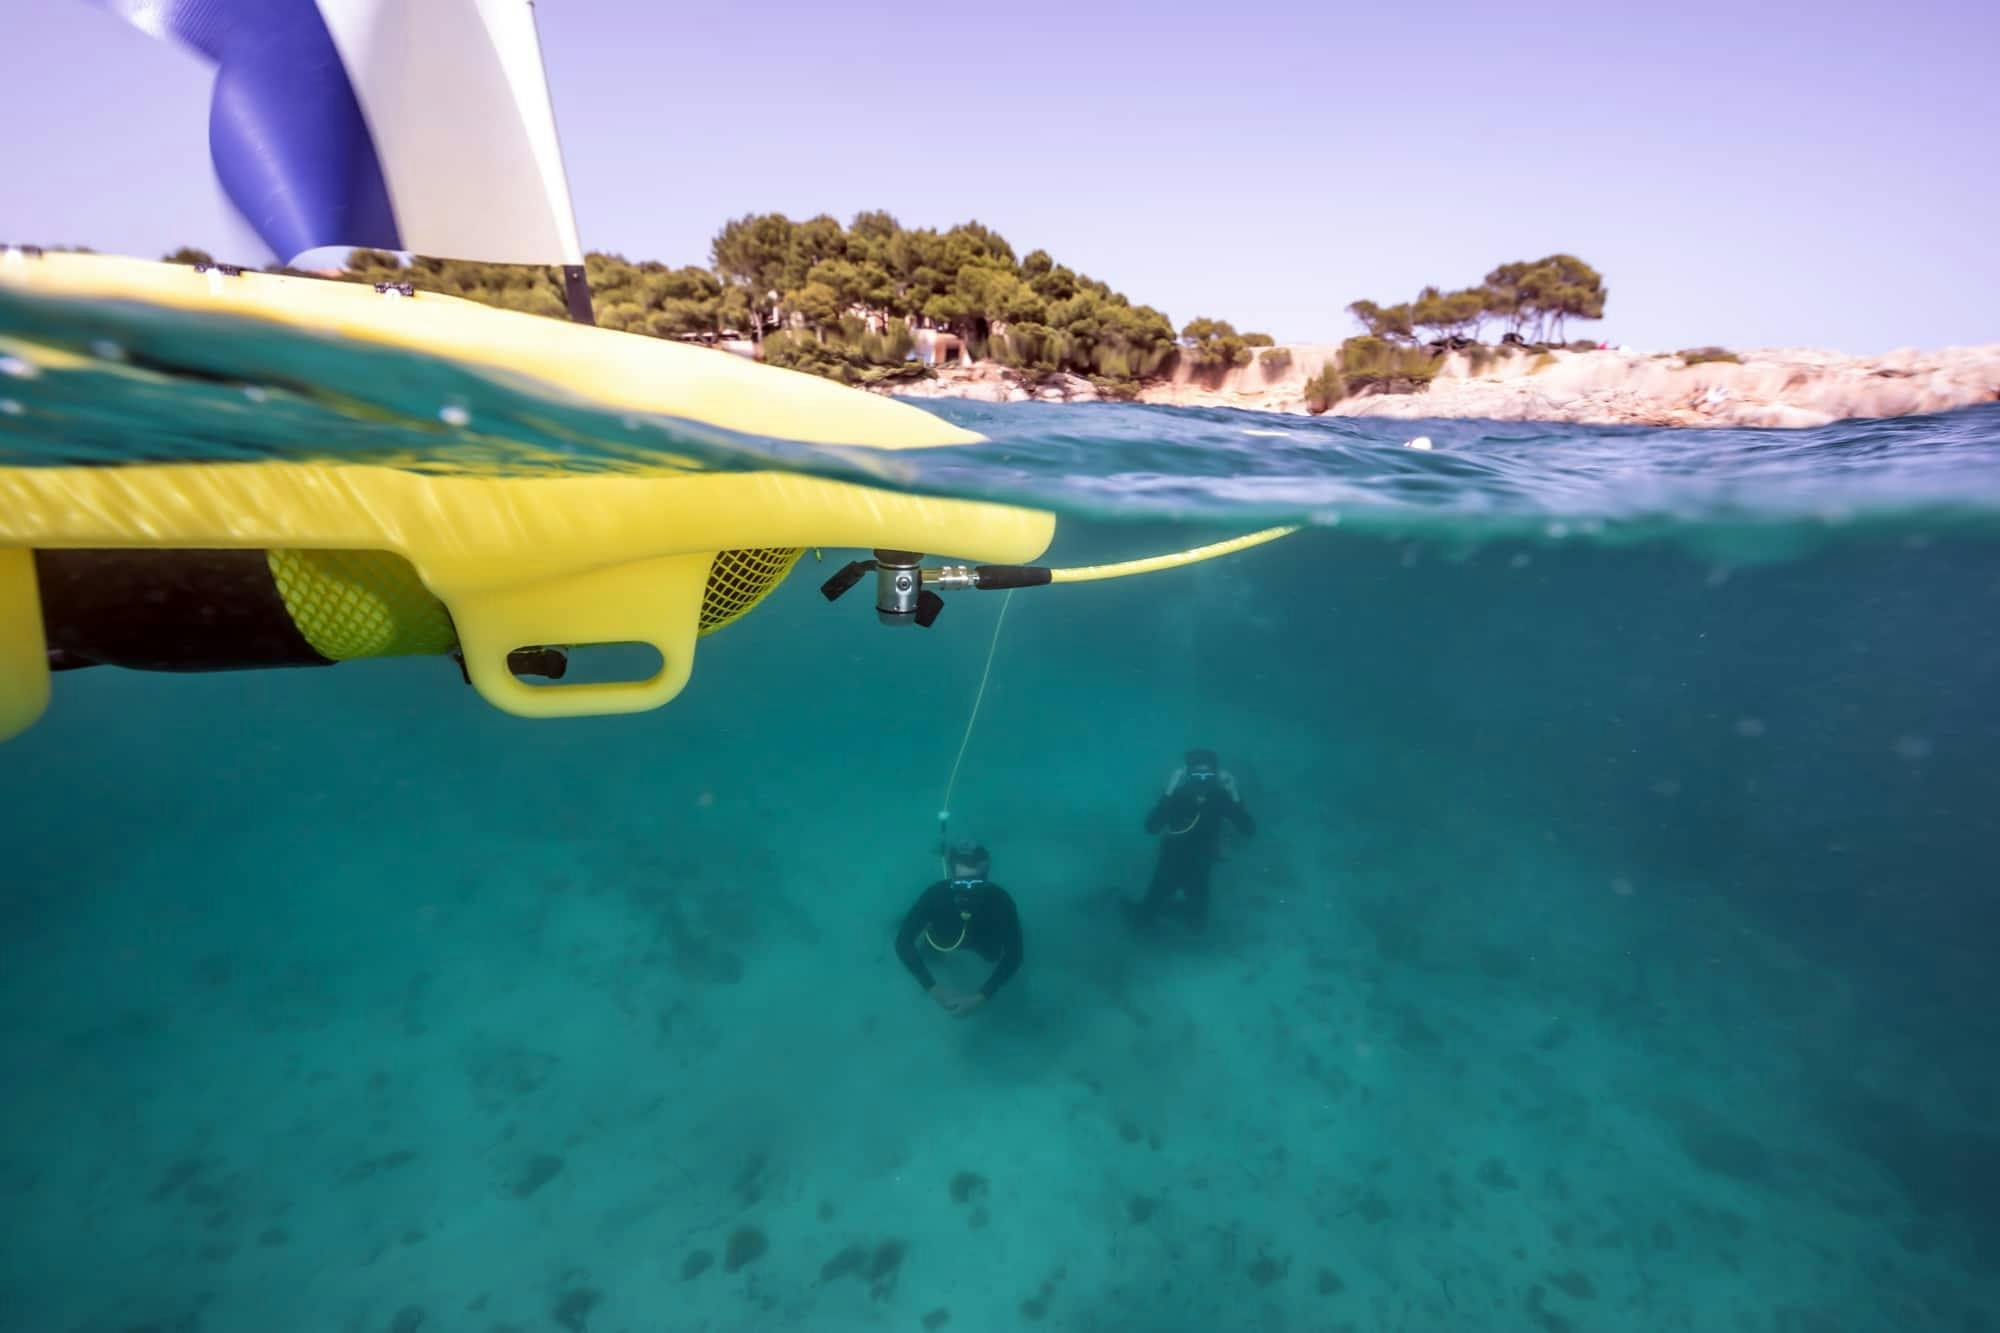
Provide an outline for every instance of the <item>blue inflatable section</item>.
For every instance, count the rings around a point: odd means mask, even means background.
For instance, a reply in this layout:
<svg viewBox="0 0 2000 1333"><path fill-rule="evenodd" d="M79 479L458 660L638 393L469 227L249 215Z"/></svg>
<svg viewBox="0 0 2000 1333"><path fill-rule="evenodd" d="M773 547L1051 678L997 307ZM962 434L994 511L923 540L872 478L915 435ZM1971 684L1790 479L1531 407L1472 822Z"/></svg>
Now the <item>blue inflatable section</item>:
<svg viewBox="0 0 2000 1333"><path fill-rule="evenodd" d="M393 250L404 248L381 162L350 76L314 0L96 0L143 30L182 43L217 64L217 75L210 116L210 151L220 184L235 207L282 262L320 246L369 246Z"/></svg>

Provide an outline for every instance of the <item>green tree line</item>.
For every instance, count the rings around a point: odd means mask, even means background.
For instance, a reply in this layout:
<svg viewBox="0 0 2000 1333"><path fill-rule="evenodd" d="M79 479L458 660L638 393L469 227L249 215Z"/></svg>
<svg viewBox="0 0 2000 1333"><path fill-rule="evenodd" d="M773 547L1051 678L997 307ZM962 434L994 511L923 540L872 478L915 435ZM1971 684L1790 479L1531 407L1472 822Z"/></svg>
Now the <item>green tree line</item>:
<svg viewBox="0 0 2000 1333"><path fill-rule="evenodd" d="M1226 321L1198 317L1177 333L1168 316L1060 263L1039 248L1021 257L1004 237L975 221L946 229L906 228L889 213L861 212L845 227L829 215L796 222L779 213L750 215L730 220L713 239L708 267L673 266L596 252L585 257L599 325L657 337L704 339L735 333L759 342L764 360L856 384L928 373L912 356L918 329L956 334L975 359L989 359L1037 376L1062 372L1085 376L1112 392L1129 391L1145 378L1168 372L1183 354L1199 372L1216 372L1248 364L1270 335L1239 332ZM560 319L566 312L559 269L416 257L406 266L392 253L357 248L348 257L343 280L394 282ZM212 263L201 251L180 250L168 260Z"/></svg>
<svg viewBox="0 0 2000 1333"><path fill-rule="evenodd" d="M845 226L826 214L797 223L781 214L753 214L728 221L712 241L709 266L672 266L595 252L585 258L600 325L648 336L712 340L726 334L757 340L768 362L859 385L931 373L912 357L920 328L953 333L975 359L989 359L1036 376L1061 372L1085 376L1112 394L1181 366L1206 377L1254 364L1271 338L1200 316L1177 330L1160 311L1058 263L1045 250L1022 256L999 234L974 221L943 230L906 228L886 212L863 212ZM1429 386L1445 347L1476 340L1496 323L1513 343L1542 345L1561 338L1568 320L1602 318L1607 293L1597 270L1569 253L1497 265L1476 288L1426 287L1413 299L1386 307L1368 299L1347 307L1368 332L1343 342L1339 356L1306 387L1314 411L1361 392L1418 392ZM509 309L566 317L560 269L414 257L358 248L339 278L361 282L400 282ZM1266 378L1284 373L1284 349L1262 352ZM210 262L209 255L184 248L171 261Z"/></svg>

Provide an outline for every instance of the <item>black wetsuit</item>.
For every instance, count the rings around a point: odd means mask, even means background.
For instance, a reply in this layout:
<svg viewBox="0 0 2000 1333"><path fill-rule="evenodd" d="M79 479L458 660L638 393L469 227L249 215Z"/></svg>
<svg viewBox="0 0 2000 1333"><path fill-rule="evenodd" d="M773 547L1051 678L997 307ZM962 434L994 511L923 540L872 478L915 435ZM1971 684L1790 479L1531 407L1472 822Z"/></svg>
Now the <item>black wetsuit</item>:
<svg viewBox="0 0 2000 1333"><path fill-rule="evenodd" d="M1146 817L1145 828L1149 834L1164 834L1147 896L1131 910L1135 921L1145 922L1164 912L1177 912L1195 929L1204 929L1207 922L1211 870L1219 856L1219 843L1225 819L1234 822L1246 836L1254 833L1256 824L1244 805L1216 778L1203 783L1186 779L1171 792L1162 796ZM1178 893L1184 901L1175 902Z"/></svg>
<svg viewBox="0 0 2000 1333"><path fill-rule="evenodd" d="M927 992L936 982L920 953L920 947L952 951L963 946L997 965L978 992L989 999L1019 968L1023 958L1022 933L1016 906L1006 891L990 881L977 881L971 889L955 888L951 880L931 884L911 908L896 936L896 955ZM931 943L919 945L927 933Z"/></svg>

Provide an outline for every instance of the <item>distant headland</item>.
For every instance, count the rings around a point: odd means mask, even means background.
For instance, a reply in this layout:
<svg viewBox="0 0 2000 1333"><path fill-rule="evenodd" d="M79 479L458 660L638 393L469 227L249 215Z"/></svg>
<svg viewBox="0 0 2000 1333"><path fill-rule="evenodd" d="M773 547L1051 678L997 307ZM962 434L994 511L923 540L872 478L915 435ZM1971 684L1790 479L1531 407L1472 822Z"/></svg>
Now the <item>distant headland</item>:
<svg viewBox="0 0 2000 1333"><path fill-rule="evenodd" d="M1649 354L1624 348L1464 348L1439 352L1433 374L1421 388L1390 390L1369 386L1327 402L1313 382L1342 363L1339 344L1277 346L1251 366L1213 376L1184 370L1143 383L1134 396L1143 403L1341 416L1480 419L1626 425L1796 428L1843 420L1941 412L2000 400L2000 344L1932 351L1902 350L1878 357L1854 357L1808 349L1707 349ZM986 401L1090 402L1102 397L1088 380L1067 376L1030 379L998 365L942 368L933 379L897 386L903 396L967 398Z"/></svg>
<svg viewBox="0 0 2000 1333"><path fill-rule="evenodd" d="M974 221L946 229L907 228L886 212L863 212L846 225L827 215L796 222L778 213L733 218L712 239L708 266L679 266L592 252L585 263L601 326L692 342L896 396L1063 402L1115 400L1298 413L1672 425L1809 426L1845 418L1898 416L2000 401L2000 344L1863 358L1803 349L1634 350L1574 337L1574 324L1603 319L1608 294L1598 270L1569 253L1498 264L1478 285L1449 291L1433 285L1394 305L1359 299L1345 308L1363 330L1339 344L1286 345L1208 315L1181 324L1037 250L1020 257L1003 237ZM374 282L388 280L557 319L566 315L560 270L352 251L343 268L313 271L315 277ZM165 257L171 262L208 262L204 252L185 248Z"/></svg>

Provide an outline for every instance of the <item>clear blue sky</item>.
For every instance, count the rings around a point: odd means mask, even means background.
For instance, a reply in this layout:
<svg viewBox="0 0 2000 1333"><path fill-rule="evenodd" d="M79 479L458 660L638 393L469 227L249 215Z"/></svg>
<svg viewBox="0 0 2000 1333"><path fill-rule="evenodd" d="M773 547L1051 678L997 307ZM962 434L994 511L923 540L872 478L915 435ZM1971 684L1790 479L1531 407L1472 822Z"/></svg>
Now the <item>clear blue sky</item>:
<svg viewBox="0 0 2000 1333"><path fill-rule="evenodd" d="M910 226L977 220L1162 309L1177 322L1209 313L1290 341L1339 339L1354 330L1342 307L1355 298L1404 299L1425 283L1467 285L1498 261L1569 249L1600 267L1612 295L1598 335L1640 346L1811 344L1855 352L2000 340L2000 183L1993 134L2000 121L2000 6L1989 2L1798 6L1598 3L1144 4L663 4L648 0L540 0L539 21L585 247L680 263L705 263L709 240L726 217L771 209L799 217L885 207ZM0 52L0 122L10 127L0 188L0 238L153 256L187 243L254 265L271 261L222 201L205 154L210 72L195 58L80 0L4 0L13 22Z"/></svg>

